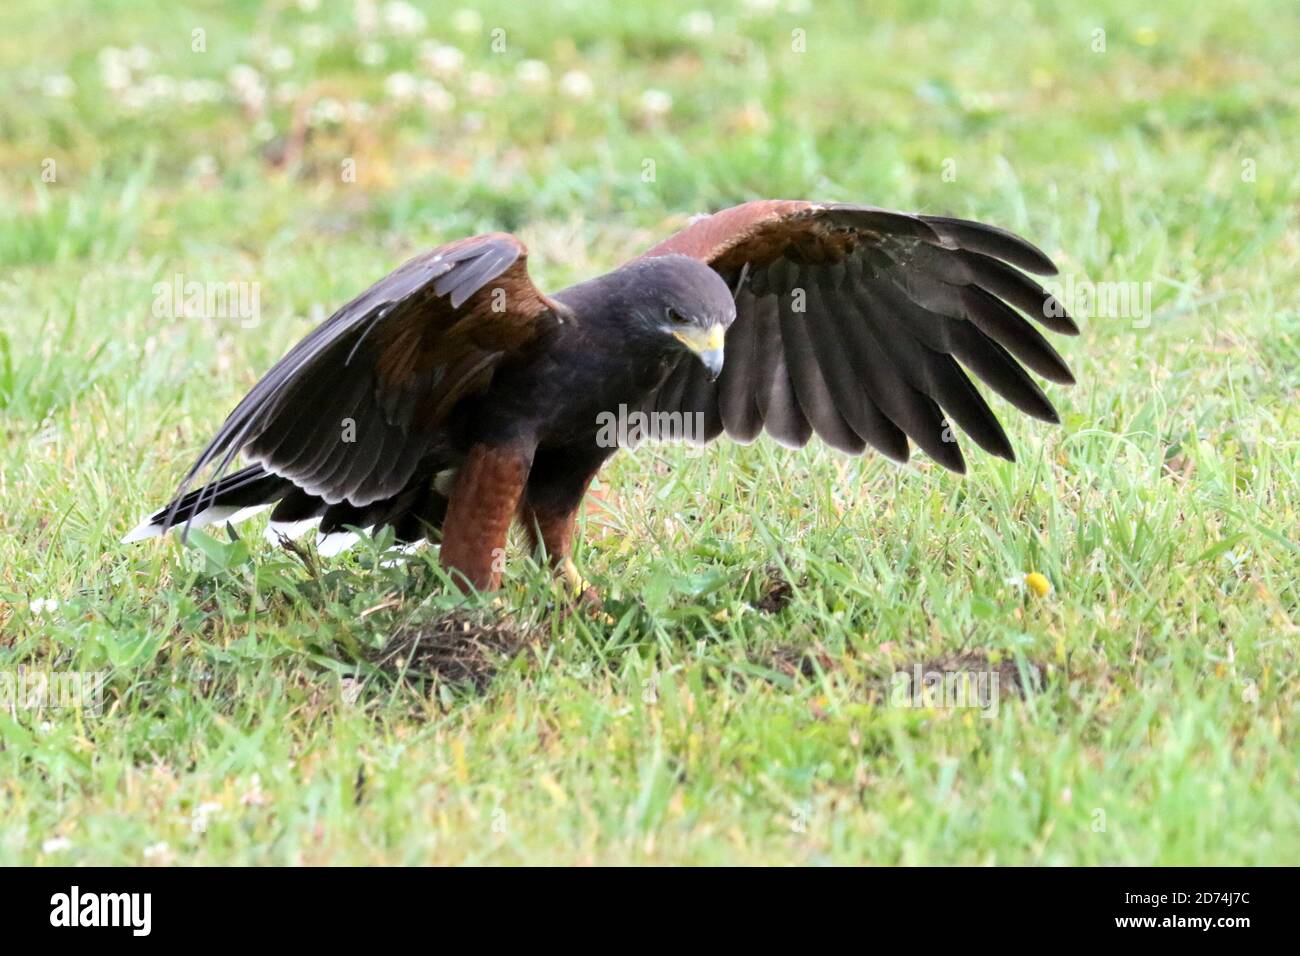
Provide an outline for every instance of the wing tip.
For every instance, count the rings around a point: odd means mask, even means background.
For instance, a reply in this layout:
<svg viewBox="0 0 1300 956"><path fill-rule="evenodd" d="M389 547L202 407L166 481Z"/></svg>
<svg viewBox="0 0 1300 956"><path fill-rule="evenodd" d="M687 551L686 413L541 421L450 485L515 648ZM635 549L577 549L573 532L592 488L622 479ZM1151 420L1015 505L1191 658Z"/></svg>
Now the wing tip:
<svg viewBox="0 0 1300 956"><path fill-rule="evenodd" d="M919 217L938 232L962 248L983 252L1037 275L1052 277L1059 274L1059 268L1037 245L1009 230L976 220L951 217L923 215ZM964 240L971 245L963 246Z"/></svg>
<svg viewBox="0 0 1300 956"><path fill-rule="evenodd" d="M940 444L927 443L928 447L922 445L922 450L926 456L940 465L947 470L959 475L967 475L967 465L959 444L954 440L948 440L942 439Z"/></svg>
<svg viewBox="0 0 1300 956"><path fill-rule="evenodd" d="M1062 363L1054 377L1049 377L1049 380L1056 384L1068 387L1076 384L1077 380L1069 368Z"/></svg>
<svg viewBox="0 0 1300 956"><path fill-rule="evenodd" d="M1044 299L1042 310L1036 310L1035 318L1043 325L1051 331L1070 336L1078 336L1080 332L1080 327L1055 295L1050 294Z"/></svg>

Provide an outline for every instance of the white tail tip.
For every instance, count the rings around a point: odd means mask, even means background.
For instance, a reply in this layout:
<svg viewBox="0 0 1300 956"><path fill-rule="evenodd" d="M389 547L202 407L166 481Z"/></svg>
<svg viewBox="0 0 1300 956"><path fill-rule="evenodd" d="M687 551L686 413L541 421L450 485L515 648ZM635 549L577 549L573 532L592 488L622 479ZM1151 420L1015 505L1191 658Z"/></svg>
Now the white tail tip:
<svg viewBox="0 0 1300 956"><path fill-rule="evenodd" d="M152 523L152 516L145 518L121 539L121 543L126 544L150 538L159 536L163 533L161 527Z"/></svg>
<svg viewBox="0 0 1300 956"><path fill-rule="evenodd" d="M217 522L238 523L269 508L269 503L240 508L228 506L209 507L188 520L188 526L192 528L202 527ZM152 516L146 518L122 539L122 543L130 543L148 538L161 536L164 532L162 526L154 523ZM177 526L185 525L186 521L180 521Z"/></svg>

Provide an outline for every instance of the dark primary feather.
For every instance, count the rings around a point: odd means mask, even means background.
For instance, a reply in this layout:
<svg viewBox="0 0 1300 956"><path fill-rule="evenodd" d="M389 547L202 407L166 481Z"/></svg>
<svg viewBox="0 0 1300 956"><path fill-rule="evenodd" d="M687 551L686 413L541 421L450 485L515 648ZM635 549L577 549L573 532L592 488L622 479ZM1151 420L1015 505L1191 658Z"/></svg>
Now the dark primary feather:
<svg viewBox="0 0 1300 956"><path fill-rule="evenodd" d="M1005 431L963 367L1024 413L1055 423L1056 411L1020 363L1051 381L1069 385L1074 380L1061 356L1016 309L1050 330L1071 335L1079 330L1055 299L1019 269L1054 275L1057 269L1038 248L1009 232L980 223L938 216L916 216L868 207L766 200L729 209L694 224L645 254L685 253L709 263L725 277L743 276L736 298L737 317L727 333L724 368L713 393L696 387L705 371L688 357L672 372L655 405L662 410L716 412L726 434L750 442L762 427L783 444L804 445L814 431L832 446L853 454L870 445L894 460L907 460L909 439L946 468L961 472L966 466L955 436L954 424L990 454L1015 459Z"/></svg>
<svg viewBox="0 0 1300 956"><path fill-rule="evenodd" d="M925 215L918 217L940 235L950 240L955 246L997 258L1033 273L1044 275L1056 275L1058 270L1048 257L1034 245L1006 230L982 223L946 217Z"/></svg>

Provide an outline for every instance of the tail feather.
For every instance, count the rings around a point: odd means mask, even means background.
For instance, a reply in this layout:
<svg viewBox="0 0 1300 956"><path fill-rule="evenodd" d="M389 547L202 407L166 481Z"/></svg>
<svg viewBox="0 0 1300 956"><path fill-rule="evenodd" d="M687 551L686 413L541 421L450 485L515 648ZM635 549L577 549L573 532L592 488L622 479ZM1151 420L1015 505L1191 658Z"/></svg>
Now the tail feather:
<svg viewBox="0 0 1300 956"><path fill-rule="evenodd" d="M236 523L273 506L265 536L272 543L283 537L296 538L319 525L318 551L324 556L336 554L358 541L351 528L372 530L392 525L398 543L415 543L440 531L448 505L446 495L435 488L432 472L418 473L401 493L361 507L345 502L331 504L296 487L291 481L264 470L261 465L252 465L185 494L149 516L123 538L124 544L161 535L177 526L198 527L219 522Z"/></svg>
<svg viewBox="0 0 1300 956"><path fill-rule="evenodd" d="M260 466L254 465L223 477L211 485L189 492L150 515L122 539L124 543L160 536L175 526L200 527L219 521L239 522L265 509L285 495L293 486L288 480L264 471Z"/></svg>

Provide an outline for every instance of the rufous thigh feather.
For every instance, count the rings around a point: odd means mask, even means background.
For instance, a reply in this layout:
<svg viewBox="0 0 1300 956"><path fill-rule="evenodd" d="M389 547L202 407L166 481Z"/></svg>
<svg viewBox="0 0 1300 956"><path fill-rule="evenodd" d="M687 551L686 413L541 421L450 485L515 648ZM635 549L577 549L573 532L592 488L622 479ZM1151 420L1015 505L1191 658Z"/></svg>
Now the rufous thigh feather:
<svg viewBox="0 0 1300 956"><path fill-rule="evenodd" d="M492 590L499 586L509 526L515 517L530 467L530 456L518 448L474 445L459 471L444 524L440 561L457 579L462 589Z"/></svg>

